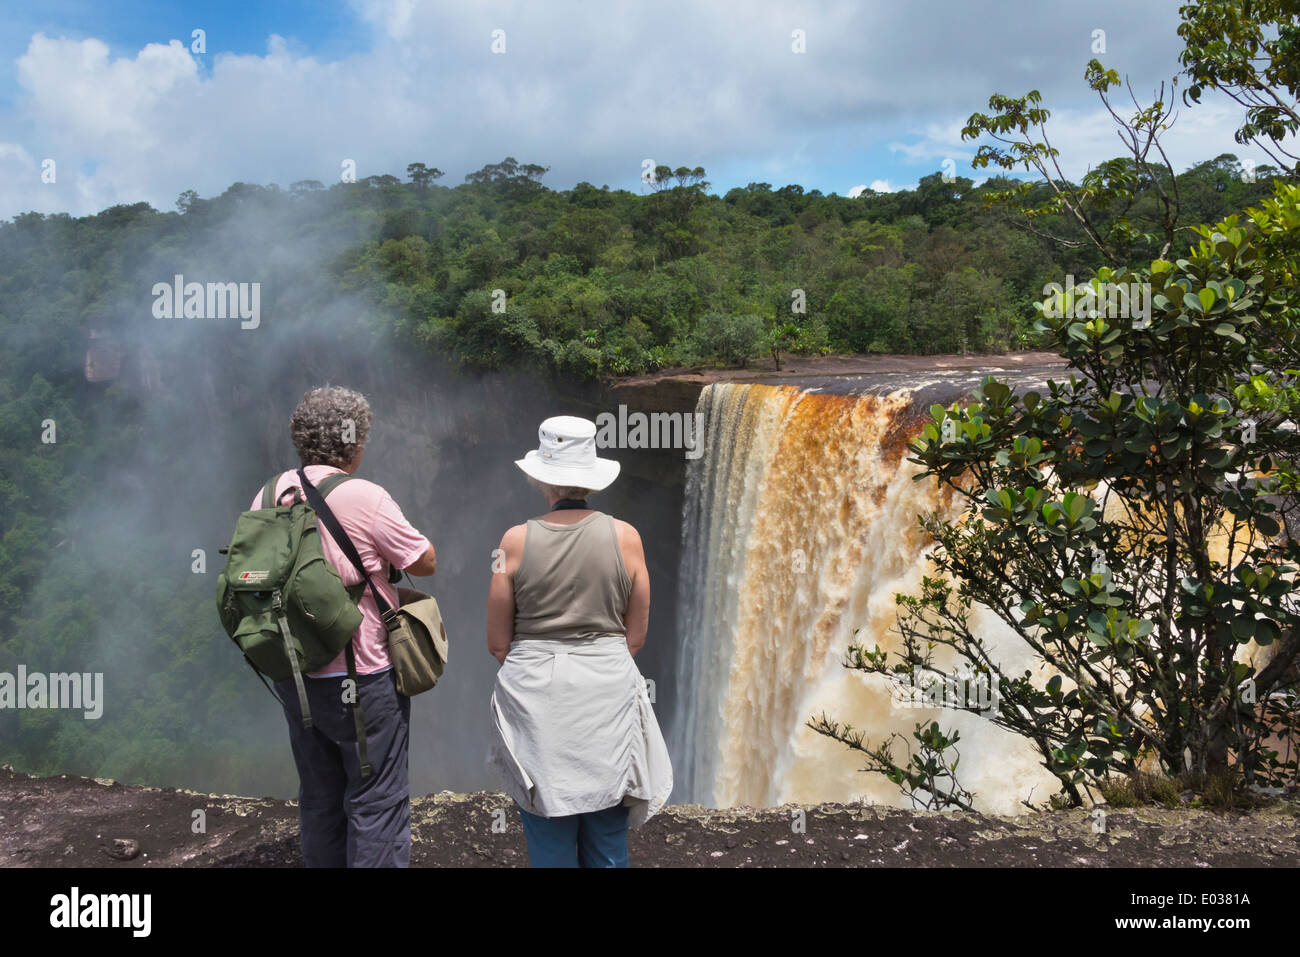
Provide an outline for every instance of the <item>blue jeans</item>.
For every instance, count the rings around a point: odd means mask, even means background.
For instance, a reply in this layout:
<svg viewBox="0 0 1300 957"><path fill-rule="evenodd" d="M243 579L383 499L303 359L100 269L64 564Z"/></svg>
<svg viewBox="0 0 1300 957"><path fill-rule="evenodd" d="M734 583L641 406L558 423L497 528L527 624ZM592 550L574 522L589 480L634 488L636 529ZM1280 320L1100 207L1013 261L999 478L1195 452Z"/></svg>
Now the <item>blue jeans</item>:
<svg viewBox="0 0 1300 957"><path fill-rule="evenodd" d="M541 817L518 807L527 840L530 867L628 868L629 864L627 841L629 808L621 804L600 811L550 818Z"/></svg>
<svg viewBox="0 0 1300 957"><path fill-rule="evenodd" d="M361 778L352 706L343 702L343 677L305 678L308 701L313 716L313 728L303 729L296 687L291 679L275 684L286 714L293 754L300 778L299 809L302 854L307 867L408 867L411 843L408 762L410 699L397 693L395 673L391 670L358 677L358 692L363 709L371 776Z"/></svg>

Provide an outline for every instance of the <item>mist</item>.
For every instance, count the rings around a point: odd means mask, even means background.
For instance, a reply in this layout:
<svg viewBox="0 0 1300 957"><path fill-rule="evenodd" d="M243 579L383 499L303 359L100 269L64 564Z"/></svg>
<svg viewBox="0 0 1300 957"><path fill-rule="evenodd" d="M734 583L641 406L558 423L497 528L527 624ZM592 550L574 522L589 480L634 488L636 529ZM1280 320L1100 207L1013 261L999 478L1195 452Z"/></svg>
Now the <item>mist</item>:
<svg viewBox="0 0 1300 957"><path fill-rule="evenodd" d="M363 237L301 221L281 203L264 204L249 196L231 216L182 232L170 218L155 242L127 242L119 274L128 278L85 307L87 339L68 338L49 360L50 376L84 375L87 347L93 352L82 407L76 410L78 425L57 435L62 450L92 472L93 493L48 516L53 556L24 600L16 620L29 628L0 642L0 667L104 672L104 716L92 723L66 713L0 714L10 760L38 760L33 770L108 776L134 783L282 797L296 797L297 781L283 713L244 662L216 619L215 584L236 518L272 474L299 465L289 437L289 415L307 388L342 384L368 396L375 420L358 476L382 485L438 551L438 572L413 584L438 598L451 642L448 669L436 688L412 700L411 792L466 791L497 787L483 760L488 741L488 702L497 665L485 650L484 621L492 553L506 528L545 511L545 503L512 463L537 442L537 426L545 416L615 410L594 387L560 389L536 373L468 374L393 333L379 289L340 290L330 267ZM680 491L646 482L629 471L592 504L643 527L654 592L650 636L638 662L649 679L673 658L672 613L680 522ZM251 329L238 318L156 318L154 287L180 274L186 282L259 283L260 320ZM35 643L34 623L59 632L62 649ZM6 333L6 348L31 348L18 340L37 330L15 324ZM91 439L119 438L90 462Z"/></svg>

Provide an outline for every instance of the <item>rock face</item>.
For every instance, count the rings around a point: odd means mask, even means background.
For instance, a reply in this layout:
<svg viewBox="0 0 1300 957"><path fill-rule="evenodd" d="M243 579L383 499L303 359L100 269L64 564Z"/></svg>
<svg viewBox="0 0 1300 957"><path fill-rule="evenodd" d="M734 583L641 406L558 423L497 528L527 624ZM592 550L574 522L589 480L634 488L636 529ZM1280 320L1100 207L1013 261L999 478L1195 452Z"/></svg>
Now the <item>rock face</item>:
<svg viewBox="0 0 1300 957"><path fill-rule="evenodd" d="M1048 373L1059 375L1065 367L1064 359L1054 353L1026 351L1001 355L876 355L805 357L797 356L785 358L779 371L765 358L750 368L674 370L620 380L608 389L608 393L638 407L666 411L692 411L702 387L713 382L746 382L791 385L841 393L889 390L902 386L916 386L936 378L969 379L976 384L986 374L1013 379Z"/></svg>
<svg viewBox="0 0 1300 957"><path fill-rule="evenodd" d="M91 329L87 334L87 346L84 367L84 374L87 382L102 382L114 380L121 371L122 357L121 349L109 334L97 329Z"/></svg>
<svg viewBox="0 0 1300 957"><path fill-rule="evenodd" d="M622 402L637 410L690 413L694 411L700 392L709 382L718 380L698 373L660 376L651 378L643 377L617 382L610 387L607 393L614 403Z"/></svg>
<svg viewBox="0 0 1300 957"><path fill-rule="evenodd" d="M805 807L710 809L695 805L670 806L629 837L631 861L637 867L815 867L1146 866L1300 866L1300 804L1276 800L1249 813L1145 808L1108 811L1102 828L1093 812L1082 810L997 817L968 813L934 813L873 806L827 804ZM0 867L300 866L295 802L103 783L72 776L33 778L7 768L0 769ZM515 867L527 864L526 844L514 803L500 792L443 793L412 800L412 865L416 867ZM138 853L119 857L100 848L119 846Z"/></svg>

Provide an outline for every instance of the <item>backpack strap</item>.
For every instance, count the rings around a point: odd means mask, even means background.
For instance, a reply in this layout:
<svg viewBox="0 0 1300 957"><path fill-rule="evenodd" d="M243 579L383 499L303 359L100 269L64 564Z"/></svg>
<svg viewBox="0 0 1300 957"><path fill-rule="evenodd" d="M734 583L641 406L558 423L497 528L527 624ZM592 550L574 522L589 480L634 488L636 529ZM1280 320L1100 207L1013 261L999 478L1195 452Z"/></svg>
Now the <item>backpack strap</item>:
<svg viewBox="0 0 1300 957"><path fill-rule="evenodd" d="M372 582L353 543L325 501L325 495L343 481L352 477L346 474L332 475L322 482L320 487L314 486L307 477L304 469L300 468L297 474L307 502L315 512L318 520L326 526L335 542L359 571L365 584L369 586L388 630L395 628L394 612ZM371 775L372 769L368 759L368 752L359 682L356 670L353 644L350 640L345 649L348 672L356 697L353 707L354 721L361 775L363 779Z"/></svg>
<svg viewBox="0 0 1300 957"><path fill-rule="evenodd" d="M268 509L276 506L275 490L283 473L278 473L267 482L263 489L261 501L261 508ZM322 496L326 496L336 487L343 482L356 477L349 474L340 472L326 477L317 487Z"/></svg>
<svg viewBox="0 0 1300 957"><path fill-rule="evenodd" d="M395 611L375 586L354 544L324 499L330 480L341 477L332 475L319 487L313 486L303 469L298 469L298 476L308 503L316 513L318 519L329 531L335 542L353 565L371 591L385 626L389 632L398 627Z"/></svg>
<svg viewBox="0 0 1300 957"><path fill-rule="evenodd" d="M289 486L279 497L275 496L275 491L283 472L272 477L264 488L262 493L261 508L266 509L277 507L280 500L292 490L294 498L292 504L297 504L304 500L300 490L295 486Z"/></svg>
<svg viewBox="0 0 1300 957"><path fill-rule="evenodd" d="M273 592L273 608L285 647L286 656L291 666L292 674L299 700L303 725L304 729L311 729L313 723L303 678L292 642L291 632L286 617L281 594L278 589Z"/></svg>
<svg viewBox="0 0 1300 957"><path fill-rule="evenodd" d="M355 476L342 472L329 475L315 487L322 497L328 496L333 489L344 482L355 478Z"/></svg>
<svg viewBox="0 0 1300 957"><path fill-rule="evenodd" d="M265 485L262 493L261 508L268 509L275 507L275 490L282 473L277 473Z"/></svg>

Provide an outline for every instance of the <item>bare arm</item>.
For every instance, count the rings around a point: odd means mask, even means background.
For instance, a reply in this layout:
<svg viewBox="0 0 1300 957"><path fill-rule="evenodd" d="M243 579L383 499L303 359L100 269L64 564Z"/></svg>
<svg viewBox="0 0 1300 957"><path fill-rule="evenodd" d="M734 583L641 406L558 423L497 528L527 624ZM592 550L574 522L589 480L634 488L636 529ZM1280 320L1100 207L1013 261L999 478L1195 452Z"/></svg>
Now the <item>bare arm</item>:
<svg viewBox="0 0 1300 957"><path fill-rule="evenodd" d="M406 573L419 577L434 575L436 568L436 556L434 547L431 543L426 552L413 563L405 568Z"/></svg>
<svg viewBox="0 0 1300 957"><path fill-rule="evenodd" d="M499 548L493 555L493 573L489 590L487 611L486 634L488 650L499 663L504 663L514 636L514 622L515 610L513 576L518 567L523 548L526 526L520 525L508 530L502 538Z"/></svg>
<svg viewBox="0 0 1300 957"><path fill-rule="evenodd" d="M627 643L630 654L634 656L643 647L648 629L650 594L649 576L641 539L635 528L626 522L618 521L616 525L620 547L627 572L632 582L632 589L624 616Z"/></svg>

